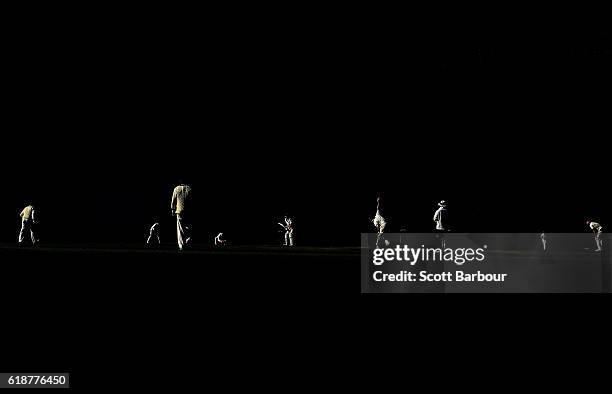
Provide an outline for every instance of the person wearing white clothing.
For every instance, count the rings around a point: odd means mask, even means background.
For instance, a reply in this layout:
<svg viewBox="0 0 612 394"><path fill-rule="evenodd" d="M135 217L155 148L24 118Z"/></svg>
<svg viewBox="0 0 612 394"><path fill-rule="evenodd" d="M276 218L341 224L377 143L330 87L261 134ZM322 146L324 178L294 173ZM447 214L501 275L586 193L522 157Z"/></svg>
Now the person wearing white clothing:
<svg viewBox="0 0 612 394"><path fill-rule="evenodd" d="M293 220L287 216L285 216L284 219L285 224L279 223L278 224L285 230L284 241L284 246L289 246L293 247L294 245L294 227Z"/></svg>
<svg viewBox="0 0 612 394"><path fill-rule="evenodd" d="M435 232L442 233L435 237L439 238L442 248L446 248L446 239L443 233L448 230L445 226L447 214L446 206L446 202L447 201L443 200L438 203L438 208L434 215L433 220L436 224Z"/></svg>
<svg viewBox="0 0 612 394"><path fill-rule="evenodd" d="M191 186L188 185L181 182L180 185L175 187L172 197L171 204L172 215L177 217L177 239L179 250L183 250L191 241L191 230L189 210L188 210L191 192Z"/></svg>
<svg viewBox="0 0 612 394"><path fill-rule="evenodd" d="M30 232L30 239L33 246L38 242L33 225L37 224L35 209L33 205L29 205L24 208L20 214L21 219L22 223L21 228L18 239L18 242L21 246L25 240L26 233Z"/></svg>
<svg viewBox="0 0 612 394"><path fill-rule="evenodd" d="M160 234L160 224L156 222L157 223L154 223L150 229L150 232L147 241L147 245L150 245L152 241L156 240L157 241L157 245L161 245Z"/></svg>
<svg viewBox="0 0 612 394"><path fill-rule="evenodd" d="M445 231L444 223L446 219L447 212L446 207L446 202L447 201L443 200L439 203L438 204L439 208L436 210L434 215L433 220L436 224L436 230L439 231Z"/></svg>
<svg viewBox="0 0 612 394"><path fill-rule="evenodd" d="M602 251L603 242L601 238L602 232L603 232L603 228L599 223L590 221L587 221L587 225L595 235L595 239L597 248L596 251Z"/></svg>
<svg viewBox="0 0 612 394"><path fill-rule="evenodd" d="M220 233L215 237L214 242L215 246L221 246L226 245L226 241L224 238L224 234L222 233Z"/></svg>
<svg viewBox="0 0 612 394"><path fill-rule="evenodd" d="M383 216L381 214L381 206L380 202L381 198L379 196L377 199L377 205L376 214L373 220L372 221L379 234L385 233L384 232L387 223Z"/></svg>

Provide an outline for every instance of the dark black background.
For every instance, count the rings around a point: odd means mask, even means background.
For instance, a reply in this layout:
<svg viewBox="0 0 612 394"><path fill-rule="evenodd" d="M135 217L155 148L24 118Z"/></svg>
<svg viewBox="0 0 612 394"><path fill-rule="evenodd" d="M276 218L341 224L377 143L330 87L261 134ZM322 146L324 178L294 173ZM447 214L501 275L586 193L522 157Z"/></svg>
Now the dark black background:
<svg viewBox="0 0 612 394"><path fill-rule="evenodd" d="M151 22L62 26L45 32L26 29L5 48L4 125L2 152L5 191L2 195L2 242L12 242L19 223L17 213L32 199L39 207L43 239L52 242L141 242L154 217L162 221L167 239L172 236L168 205L173 186L183 177L193 184L197 197L199 241L207 243L215 232L224 231L238 243L275 243L277 221L285 212L295 216L302 244L357 245L358 233L371 230L368 219L374 215L376 194L383 191L391 230L429 231L436 201L449 200L455 231L583 231L585 218L608 222L605 139L610 57L609 33L603 28L524 26L518 31L507 26L460 29L413 25L405 33L398 25L365 32L352 25L327 24L317 29L305 21L256 28L243 20L224 20L214 24L185 24L169 31L155 29Z"/></svg>
<svg viewBox="0 0 612 394"><path fill-rule="evenodd" d="M169 239L172 235L168 206L172 188L180 177L193 183L199 213L196 225L202 243L218 230L240 243L274 243L277 219L285 213L295 215L300 243L318 245L355 245L374 213L376 193L382 192L390 230L429 231L436 201L447 199L455 231L584 231L587 216L610 224L607 158L610 34L593 21L579 25L552 17L522 18L494 15L441 19L436 12L372 12L357 6L340 10L264 8L167 12L153 7L136 9L59 10L59 19L34 6L27 12L5 12L3 61L1 242L15 242L19 211L31 198L39 208L43 241L54 243L141 242L154 216L160 218ZM236 275L241 286L224 287L220 279L197 275L178 260L176 270L160 262L112 260L95 255L88 266L77 262L12 261L5 266L4 299L24 317L29 309L45 307L46 317L5 324L15 348L5 360L16 371L32 366L72 371L80 388L113 384L93 371L101 369L125 372L120 380L135 384L125 371L201 365L187 360L211 361L216 368L247 366L249 382L269 381L266 374L250 369L268 355L285 366L275 371L296 378L304 370L289 361L314 357L323 375L338 375L338 364L354 365L388 337L397 349L397 332L422 344L425 355L457 355L439 344L445 337L470 337L509 330L486 360L533 343L568 349L567 340L550 340L555 330L598 322L601 311L584 312L584 304L595 305L593 299L557 298L462 298L368 299L357 303L358 265L351 277L345 266L313 267L304 264L264 275L249 267L250 282L229 268L214 271ZM71 305L67 319L51 318L53 305ZM25 286L28 270L37 271L38 286ZM70 342L61 352L53 337ZM416 349L407 346L398 352L411 355ZM35 336L40 342L23 342Z"/></svg>

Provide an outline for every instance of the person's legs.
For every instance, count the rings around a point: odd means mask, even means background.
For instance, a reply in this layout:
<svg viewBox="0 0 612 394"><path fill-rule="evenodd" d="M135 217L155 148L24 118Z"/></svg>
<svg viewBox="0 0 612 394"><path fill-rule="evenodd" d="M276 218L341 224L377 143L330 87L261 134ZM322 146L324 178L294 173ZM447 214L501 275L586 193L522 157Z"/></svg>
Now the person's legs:
<svg viewBox="0 0 612 394"><path fill-rule="evenodd" d="M32 245L35 245L37 243L37 239L35 235L34 226L30 225L30 233Z"/></svg>
<svg viewBox="0 0 612 394"><path fill-rule="evenodd" d="M181 250L187 245L191 244L191 227L189 223L189 218L182 215L177 215L177 236L179 248Z"/></svg>
<svg viewBox="0 0 612 394"><path fill-rule="evenodd" d="M179 250L182 250L184 246L185 242L184 243L185 237L185 231L183 223L183 221L180 215L177 215L177 238Z"/></svg>
<svg viewBox="0 0 612 394"><path fill-rule="evenodd" d="M29 224L27 220L22 220L22 224L18 239L19 244L22 244L25 238L25 234L27 230L28 231Z"/></svg>
<svg viewBox="0 0 612 394"><path fill-rule="evenodd" d="M601 231L598 231L596 238L597 250L600 251L602 250L602 246Z"/></svg>
<svg viewBox="0 0 612 394"><path fill-rule="evenodd" d="M290 230L289 233L289 246L293 246L294 244L293 234L293 230Z"/></svg>
<svg viewBox="0 0 612 394"><path fill-rule="evenodd" d="M284 246L288 246L289 242L289 232L288 229L285 233L285 235L284 240L285 238Z"/></svg>

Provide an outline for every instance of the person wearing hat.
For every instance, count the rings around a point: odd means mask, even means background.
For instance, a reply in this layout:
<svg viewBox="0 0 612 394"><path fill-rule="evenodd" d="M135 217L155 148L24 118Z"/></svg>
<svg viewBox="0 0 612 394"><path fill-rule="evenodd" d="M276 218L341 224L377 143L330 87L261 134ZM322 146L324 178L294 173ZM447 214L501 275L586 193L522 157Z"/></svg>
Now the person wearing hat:
<svg viewBox="0 0 612 394"><path fill-rule="evenodd" d="M603 242L601 238L601 233L602 235L603 228L599 223L590 221L586 221L587 225L595 235L595 239L597 247L598 248L594 251L601 251Z"/></svg>
<svg viewBox="0 0 612 394"><path fill-rule="evenodd" d="M35 213L35 209L33 205L29 205L24 208L20 214L21 219L22 223L21 228L19 235L18 240L19 245L22 245L25 239L25 234L29 231L32 245L36 245L37 241L33 225L37 223Z"/></svg>
<svg viewBox="0 0 612 394"><path fill-rule="evenodd" d="M435 213L433 219L436 224L436 232L443 233L446 231L444 224L446 221L446 203L444 199L438 203L438 208ZM435 236L439 239L442 248L446 248L446 239L444 234Z"/></svg>
<svg viewBox="0 0 612 394"><path fill-rule="evenodd" d="M433 219L436 224L436 230L439 231L445 231L444 223L446 220L447 213L446 206L446 202L447 201L443 200L438 203L439 208L436 211L434 215Z"/></svg>

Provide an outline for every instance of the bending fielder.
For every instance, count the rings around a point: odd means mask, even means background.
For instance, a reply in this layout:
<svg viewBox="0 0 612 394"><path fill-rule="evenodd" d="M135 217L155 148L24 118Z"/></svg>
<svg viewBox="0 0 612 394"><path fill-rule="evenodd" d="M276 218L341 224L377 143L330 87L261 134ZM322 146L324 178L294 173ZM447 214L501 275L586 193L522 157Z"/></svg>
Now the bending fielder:
<svg viewBox="0 0 612 394"><path fill-rule="evenodd" d="M595 251L602 251L603 241L601 238L602 232L603 232L603 228L599 223L595 222L587 221L587 224L594 234L597 248Z"/></svg>

